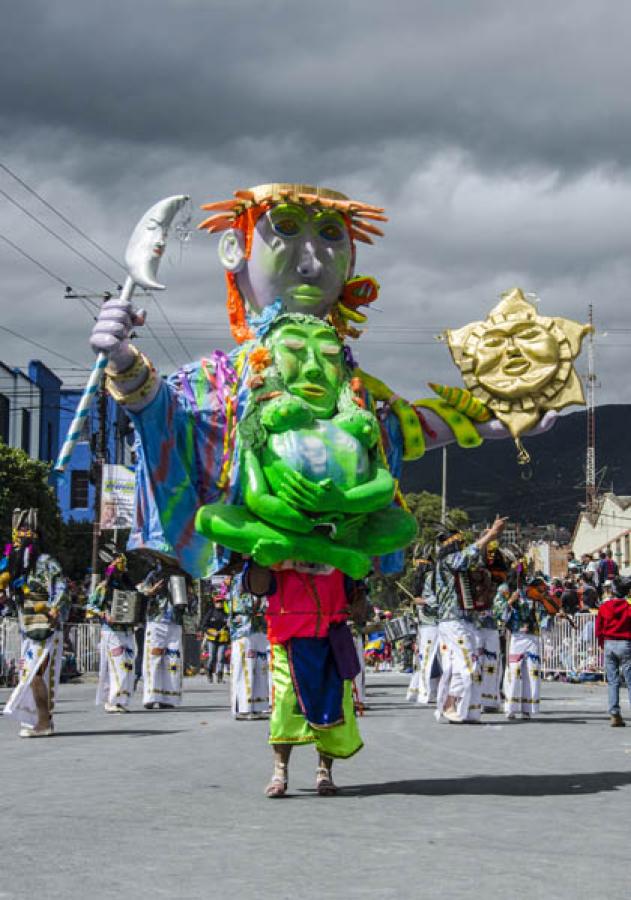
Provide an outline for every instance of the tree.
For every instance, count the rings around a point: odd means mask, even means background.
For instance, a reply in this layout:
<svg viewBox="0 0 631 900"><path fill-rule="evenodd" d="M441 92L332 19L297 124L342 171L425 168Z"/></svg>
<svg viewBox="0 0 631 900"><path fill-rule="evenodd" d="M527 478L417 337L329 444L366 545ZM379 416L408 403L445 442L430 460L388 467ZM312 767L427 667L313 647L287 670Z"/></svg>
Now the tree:
<svg viewBox="0 0 631 900"><path fill-rule="evenodd" d="M416 541L404 551L404 571L396 575L373 575L369 580L372 603L383 608L395 610L401 606L409 606L410 598L405 590L413 593L414 584L412 560L415 546L420 545L433 544L437 534L441 527L441 496L424 491L420 493L412 493L405 495L405 500L411 513L415 516L418 526L418 536ZM463 530L467 539L472 536L466 531L469 520L467 512L459 508L448 509L448 521L453 527Z"/></svg>
<svg viewBox="0 0 631 900"><path fill-rule="evenodd" d="M32 459L22 450L12 448L0 441L0 536L4 544L11 542L12 514L14 509L34 507L39 509L39 524L44 549L54 553L60 539L62 525L60 512L55 492L48 482L50 468L48 464Z"/></svg>

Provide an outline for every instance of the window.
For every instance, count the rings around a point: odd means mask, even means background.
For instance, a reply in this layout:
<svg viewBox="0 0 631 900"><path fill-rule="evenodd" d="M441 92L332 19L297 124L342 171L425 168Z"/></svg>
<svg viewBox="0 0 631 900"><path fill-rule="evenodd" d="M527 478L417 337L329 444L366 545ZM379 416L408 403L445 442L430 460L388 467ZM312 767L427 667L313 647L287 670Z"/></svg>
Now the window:
<svg viewBox="0 0 631 900"><path fill-rule="evenodd" d="M71 475L70 506L74 509L87 509L89 504L89 474L87 470L72 470Z"/></svg>
<svg viewBox="0 0 631 900"><path fill-rule="evenodd" d="M31 411L22 407L21 412L21 448L28 454L30 454L31 444Z"/></svg>
<svg viewBox="0 0 631 900"><path fill-rule="evenodd" d="M9 399L4 395L0 393L0 437L7 445L9 442L10 405Z"/></svg>
<svg viewBox="0 0 631 900"><path fill-rule="evenodd" d="M630 563L630 536L628 532L624 536L624 566L628 567Z"/></svg>

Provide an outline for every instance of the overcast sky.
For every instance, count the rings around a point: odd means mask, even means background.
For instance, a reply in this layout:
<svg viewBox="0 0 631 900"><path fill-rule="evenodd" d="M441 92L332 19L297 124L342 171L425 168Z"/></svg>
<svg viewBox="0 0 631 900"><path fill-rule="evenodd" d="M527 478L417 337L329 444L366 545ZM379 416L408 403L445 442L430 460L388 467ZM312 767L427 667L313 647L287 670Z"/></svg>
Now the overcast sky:
<svg viewBox="0 0 631 900"><path fill-rule="evenodd" d="M194 222L201 220L200 203L229 197L234 189L268 181L300 181L335 188L364 201L387 207L386 237L373 247L360 246L357 271L377 276L383 290L368 333L355 346L361 364L411 400L427 394L427 380L460 383L447 351L432 335L484 316L502 291L517 285L540 296L542 312L585 320L589 301L595 305L600 402L631 402L631 380L623 374L631 349L630 296L631 274L631 111L631 5L603 0L558 0L554 4L474 0L316 0L110 0L106 2L21 0L4 19L0 38L1 128L0 161L114 257L121 259L134 223L154 201L172 193L191 194ZM38 356L76 385L85 376L66 367L90 365L90 313L79 301L66 299L54 275L80 292L109 290L124 274L0 168L0 188L105 272L85 263L0 193L0 233L52 272L48 275L1 240L0 323L69 358L65 361L0 331L0 360L16 366ZM151 299L149 320L162 346L148 334L142 345L163 371L232 343L226 326L224 285L214 238L195 233L186 245L173 238L159 275L168 286L159 301L180 338L176 339Z"/></svg>

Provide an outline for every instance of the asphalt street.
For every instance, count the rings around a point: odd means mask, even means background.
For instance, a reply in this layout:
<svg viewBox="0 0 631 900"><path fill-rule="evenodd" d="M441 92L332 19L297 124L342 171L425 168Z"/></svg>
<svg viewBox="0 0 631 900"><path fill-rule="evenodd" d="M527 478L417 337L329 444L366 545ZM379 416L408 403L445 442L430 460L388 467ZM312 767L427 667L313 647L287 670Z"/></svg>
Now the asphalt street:
<svg viewBox="0 0 631 900"><path fill-rule="evenodd" d="M290 797L269 801L261 792L272 770L265 722L234 722L229 715L227 685L209 685L201 678L187 679L184 707L175 711L145 711L137 694L132 712L123 716L106 715L94 706L95 683L62 685L53 739L20 741L15 722L0 718L1 774L0 899L149 898L293 898L521 898L553 900L630 897L629 830L631 819L631 730L609 728L603 685L544 684L541 718L528 722L505 722L501 716L488 716L481 726L437 725L431 710L405 703L406 675L378 675L369 680L369 710L360 723L366 746L354 759L336 765L336 777L343 790L337 798L319 798L314 793L315 754L310 747L296 749L290 771Z"/></svg>

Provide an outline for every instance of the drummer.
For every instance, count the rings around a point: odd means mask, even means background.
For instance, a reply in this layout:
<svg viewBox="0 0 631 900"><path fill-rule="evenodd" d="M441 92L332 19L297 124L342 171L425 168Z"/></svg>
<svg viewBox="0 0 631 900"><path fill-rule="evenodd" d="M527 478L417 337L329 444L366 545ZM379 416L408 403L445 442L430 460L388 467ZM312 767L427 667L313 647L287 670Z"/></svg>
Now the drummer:
<svg viewBox="0 0 631 900"><path fill-rule="evenodd" d="M133 624L118 624L112 620L112 606L114 591L134 591L134 587L127 571L127 560L124 554L116 554L110 546L102 550L100 554L102 559L111 560L105 571L105 577L88 597L87 616L101 620L100 660L96 704L103 703L105 712L113 714L128 712L134 688L134 664L136 649Z"/></svg>
<svg viewBox="0 0 631 900"><path fill-rule="evenodd" d="M147 599L143 667L143 704L145 709L168 709L180 705L182 701L183 663L182 629L183 619L188 607L188 592L185 574L176 566L166 566L160 559L156 559L152 568L137 588Z"/></svg>

